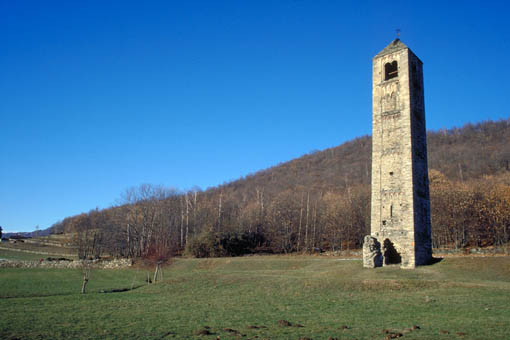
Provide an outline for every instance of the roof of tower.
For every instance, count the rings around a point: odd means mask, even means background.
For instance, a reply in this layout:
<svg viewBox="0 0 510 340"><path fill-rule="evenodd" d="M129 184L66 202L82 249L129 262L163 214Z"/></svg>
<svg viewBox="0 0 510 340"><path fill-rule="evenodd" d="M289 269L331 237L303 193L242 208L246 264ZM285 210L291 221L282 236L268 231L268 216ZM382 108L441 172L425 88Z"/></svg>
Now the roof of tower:
<svg viewBox="0 0 510 340"><path fill-rule="evenodd" d="M405 44L400 41L400 39L396 38L380 52L373 58L375 58L383 56L388 54L393 53L399 50L405 49L409 49Z"/></svg>

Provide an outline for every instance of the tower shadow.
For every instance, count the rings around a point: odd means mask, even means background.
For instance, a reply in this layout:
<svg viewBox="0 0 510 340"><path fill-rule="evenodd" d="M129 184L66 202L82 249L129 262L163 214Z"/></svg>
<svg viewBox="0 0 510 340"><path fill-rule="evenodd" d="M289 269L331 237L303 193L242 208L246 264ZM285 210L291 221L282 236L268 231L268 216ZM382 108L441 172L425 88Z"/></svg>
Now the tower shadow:
<svg viewBox="0 0 510 340"><path fill-rule="evenodd" d="M383 244L383 248L384 264L387 265L396 264L400 264L402 261L401 255L397 252L395 248L393 243L388 239L385 239L384 243Z"/></svg>
<svg viewBox="0 0 510 340"><path fill-rule="evenodd" d="M442 261L444 259L441 257L433 257L424 265L428 266L436 264Z"/></svg>

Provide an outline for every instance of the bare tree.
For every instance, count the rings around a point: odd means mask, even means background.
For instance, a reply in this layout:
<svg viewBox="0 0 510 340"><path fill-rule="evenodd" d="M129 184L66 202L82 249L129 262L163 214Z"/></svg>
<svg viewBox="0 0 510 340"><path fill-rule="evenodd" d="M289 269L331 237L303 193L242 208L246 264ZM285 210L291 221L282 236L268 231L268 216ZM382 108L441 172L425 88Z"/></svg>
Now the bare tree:
<svg viewBox="0 0 510 340"><path fill-rule="evenodd" d="M82 260L81 269L81 271L83 278L81 290L81 294L85 294L86 292L86 286L89 281L91 272L92 270L92 265L89 261L85 260Z"/></svg>

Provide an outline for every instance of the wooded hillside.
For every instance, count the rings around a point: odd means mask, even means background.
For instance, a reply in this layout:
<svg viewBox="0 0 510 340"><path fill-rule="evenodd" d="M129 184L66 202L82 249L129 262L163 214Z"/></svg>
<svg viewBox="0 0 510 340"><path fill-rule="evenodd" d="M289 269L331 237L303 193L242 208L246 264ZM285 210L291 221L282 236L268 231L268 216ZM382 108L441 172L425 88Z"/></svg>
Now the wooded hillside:
<svg viewBox="0 0 510 340"><path fill-rule="evenodd" d="M188 245L188 251L197 256L237 255L255 251L284 252L360 248L364 235L369 233L370 207L371 136L363 136L336 147L312 153L206 191L176 192L159 186L145 185L127 190L123 197L123 204L99 211L93 211L64 219L53 226L53 232L77 232L76 242L79 246L81 256L100 256L104 254L123 256L152 256L159 257L182 252ZM428 149L434 247L452 247L501 245L509 242L510 225L510 119L495 122L491 121L428 133Z"/></svg>

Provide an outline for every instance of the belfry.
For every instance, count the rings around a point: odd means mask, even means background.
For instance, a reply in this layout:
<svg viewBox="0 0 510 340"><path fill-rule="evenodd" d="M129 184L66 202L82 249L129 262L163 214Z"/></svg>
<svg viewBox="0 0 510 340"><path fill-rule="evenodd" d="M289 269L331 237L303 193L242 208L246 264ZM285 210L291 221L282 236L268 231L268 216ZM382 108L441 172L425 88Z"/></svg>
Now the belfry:
<svg viewBox="0 0 510 340"><path fill-rule="evenodd" d="M422 61L404 44L396 39L373 58L373 107L372 152L371 207L371 234L366 236L363 249L364 267L372 268L385 265L398 264L403 268L411 268L428 263L432 257L429 188Z"/></svg>

